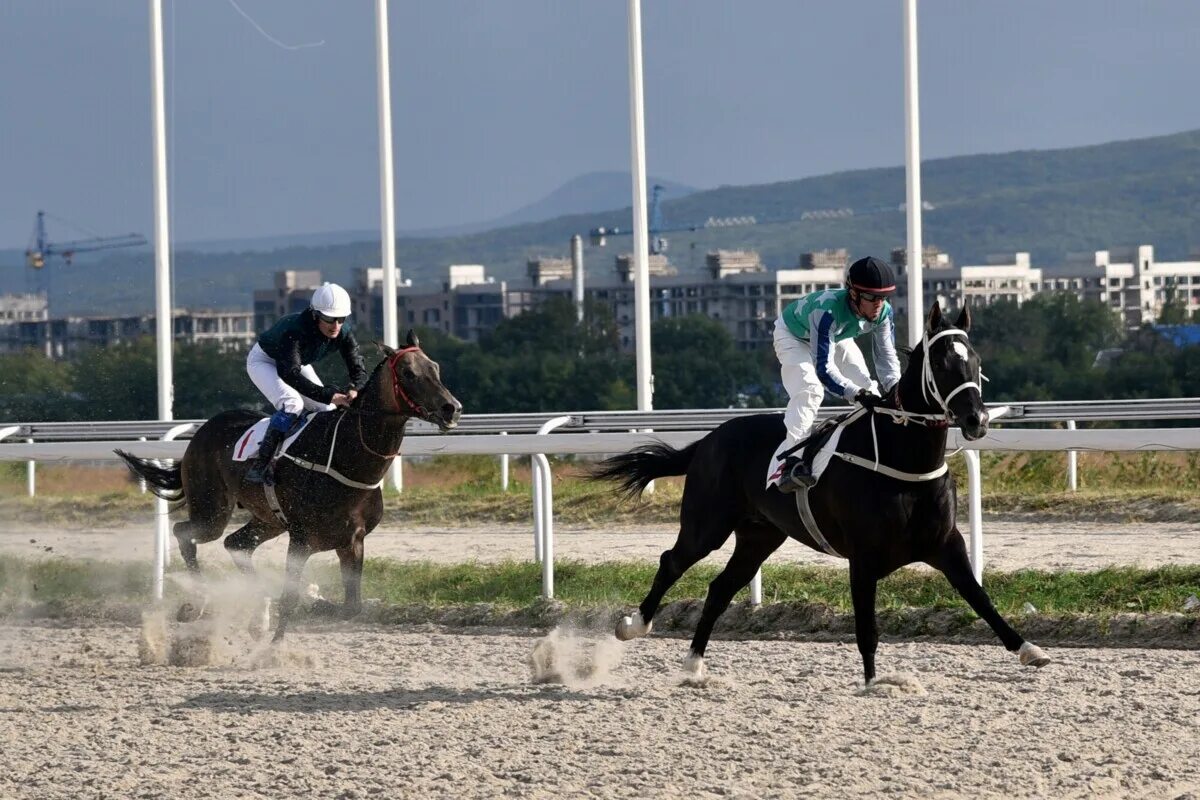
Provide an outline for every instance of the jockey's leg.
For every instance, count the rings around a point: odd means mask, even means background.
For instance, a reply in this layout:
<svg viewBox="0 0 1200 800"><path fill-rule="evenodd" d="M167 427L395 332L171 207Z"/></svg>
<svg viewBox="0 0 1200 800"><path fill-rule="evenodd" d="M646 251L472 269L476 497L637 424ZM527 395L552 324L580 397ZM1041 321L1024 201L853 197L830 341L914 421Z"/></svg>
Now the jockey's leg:
<svg viewBox="0 0 1200 800"><path fill-rule="evenodd" d="M265 485L269 479L268 470L278 448L282 443L296 421L299 414L285 410L279 410L272 415L267 429L259 446L259 452L254 463L244 477L244 483L256 485Z"/></svg>
<svg viewBox="0 0 1200 800"><path fill-rule="evenodd" d="M781 490L794 491L803 485L804 474L797 475L803 483L794 482L790 473L799 463L802 474L805 466L800 458L785 459L785 455L807 437L811 430L825 392L813 365L810 345L795 337L783 326L777 324L774 338L775 350L781 364L781 380L790 397L784 416L785 436L770 463L767 486L778 482Z"/></svg>

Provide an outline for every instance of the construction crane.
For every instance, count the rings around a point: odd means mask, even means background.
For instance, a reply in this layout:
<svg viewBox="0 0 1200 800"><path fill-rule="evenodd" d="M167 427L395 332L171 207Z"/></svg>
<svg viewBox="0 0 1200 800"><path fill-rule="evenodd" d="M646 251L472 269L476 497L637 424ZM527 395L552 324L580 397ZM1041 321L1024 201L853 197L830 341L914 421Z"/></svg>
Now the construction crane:
<svg viewBox="0 0 1200 800"><path fill-rule="evenodd" d="M667 232L688 231L693 232L707 228L740 226L757 224L754 216L715 218L710 217L704 223L664 228L661 207L661 196L665 189L662 185L654 184L650 202L649 225L650 253L655 255L664 253L668 247L668 241L662 234ZM632 235L632 231L614 227L596 227L589 231L590 243L594 246L605 246L607 237Z"/></svg>
<svg viewBox="0 0 1200 800"><path fill-rule="evenodd" d="M39 270L45 268L47 258L51 256L60 256L67 265L71 264L74 256L79 253L110 249L146 245L148 240L140 234L129 234L118 236L89 238L64 242L50 242L47 238L45 224L46 211L38 210L29 248L25 252L28 267Z"/></svg>

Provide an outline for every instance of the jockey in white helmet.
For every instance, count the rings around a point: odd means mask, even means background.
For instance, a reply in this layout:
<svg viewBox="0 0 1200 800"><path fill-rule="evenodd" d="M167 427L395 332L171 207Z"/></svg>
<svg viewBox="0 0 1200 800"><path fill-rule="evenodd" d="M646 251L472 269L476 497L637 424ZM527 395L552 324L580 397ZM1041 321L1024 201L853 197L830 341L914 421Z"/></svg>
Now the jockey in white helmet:
<svg viewBox="0 0 1200 800"><path fill-rule="evenodd" d="M268 330L261 334L247 356L247 370L254 383L276 410L261 443L258 458L245 477L247 483L262 484L270 480L267 469L276 450L304 409L321 411L349 405L369 378L355 338L345 323L351 311L351 301L347 291L337 284L326 282L314 291L309 307L303 311L284 316ZM350 385L344 392L322 384L311 365L335 349L340 353L349 373Z"/></svg>

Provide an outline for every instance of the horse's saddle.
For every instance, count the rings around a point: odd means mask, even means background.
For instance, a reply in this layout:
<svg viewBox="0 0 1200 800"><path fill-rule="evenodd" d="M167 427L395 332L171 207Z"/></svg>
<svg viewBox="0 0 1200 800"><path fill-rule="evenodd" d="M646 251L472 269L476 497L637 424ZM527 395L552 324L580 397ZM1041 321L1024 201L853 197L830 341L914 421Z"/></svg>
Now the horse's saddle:
<svg viewBox="0 0 1200 800"><path fill-rule="evenodd" d="M269 417L258 421L244 432L236 443L233 454L233 461L249 461L258 455L261 443L270 421ZM301 415L288 433L278 451L280 455L286 452L311 420L316 412Z"/></svg>

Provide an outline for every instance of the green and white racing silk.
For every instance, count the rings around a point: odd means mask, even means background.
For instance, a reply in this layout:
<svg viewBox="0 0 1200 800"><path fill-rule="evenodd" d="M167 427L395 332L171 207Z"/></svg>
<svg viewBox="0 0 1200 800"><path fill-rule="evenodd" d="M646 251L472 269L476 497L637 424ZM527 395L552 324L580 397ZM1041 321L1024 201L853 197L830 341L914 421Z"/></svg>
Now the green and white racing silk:
<svg viewBox="0 0 1200 800"><path fill-rule="evenodd" d="M782 318L789 331L797 337L810 343L817 375L827 390L850 401L861 387L855 386L846 379L835 366L833 356L835 342L871 334L873 360L881 388L886 392L899 380L901 373L894 342L893 311L889 301L884 301L878 319L869 321L857 315L851 308L847 288L839 288L814 292L792 302L783 311Z"/></svg>

